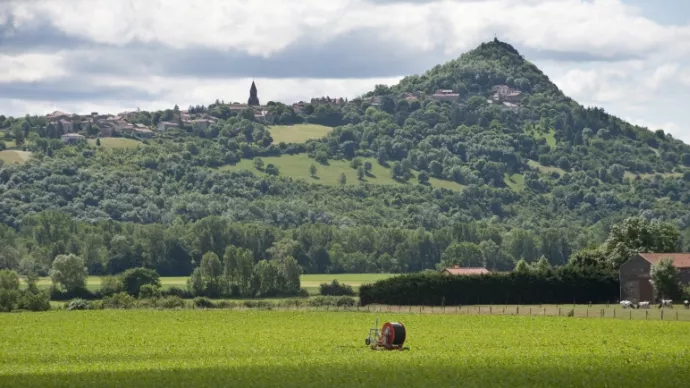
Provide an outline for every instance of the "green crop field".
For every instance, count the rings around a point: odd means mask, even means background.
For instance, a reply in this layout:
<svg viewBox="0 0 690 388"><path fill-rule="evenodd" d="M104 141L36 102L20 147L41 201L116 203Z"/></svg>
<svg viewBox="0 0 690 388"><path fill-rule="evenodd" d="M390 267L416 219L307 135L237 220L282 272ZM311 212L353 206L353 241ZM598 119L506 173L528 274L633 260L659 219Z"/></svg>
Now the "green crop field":
<svg viewBox="0 0 690 388"><path fill-rule="evenodd" d="M271 126L268 128L274 144L278 144L282 142L287 143L303 143L309 140L322 138L328 135L334 128L315 124L297 124L295 125L281 125Z"/></svg>
<svg viewBox="0 0 690 388"><path fill-rule="evenodd" d="M97 311L64 311L0 315L0 386L7 387L227 387L436 387L461 386L484 387L682 387L687 385L687 367L690 357L687 347L687 322L672 322L544 317L512 317L339 312L191 310L169 311L101 310ZM373 352L364 345L364 338L378 315L380 322L399 321L406 325L408 351Z"/></svg>
<svg viewBox="0 0 690 388"><path fill-rule="evenodd" d="M107 137L100 139L101 147L105 149L116 149L125 148L127 149L136 148L140 146L144 146L144 144L137 140L126 138L119 138ZM96 139L89 139L88 143L95 146L96 144Z"/></svg>
<svg viewBox="0 0 690 388"><path fill-rule="evenodd" d="M365 283L372 283L380 279L384 279L394 275L391 274L315 274L306 274L301 276L301 283L302 287L306 288L313 294L317 294L320 283L329 283L335 279L342 283L351 285L355 289ZM166 289L171 287L186 288L187 281L188 277L160 277L162 288ZM90 276L87 280L87 288L92 291L99 290L101 277L97 276ZM46 288L53 284L49 277L40 278L38 283L39 287Z"/></svg>
<svg viewBox="0 0 690 388"><path fill-rule="evenodd" d="M372 164L371 176L367 176L360 182L357 177L357 171L349 166L349 161L343 160L329 160L327 165L322 165L304 154L297 155L285 155L277 157L263 157L264 166L270 163L279 168L279 175L325 185L338 185L340 173L345 174L348 185L366 183L388 185L417 185L417 172L412 172L414 176L406 183L400 183L392 178L390 168L380 165L375 159L363 158L363 162L369 160ZM242 159L239 163L222 167L219 169L231 171L247 170L264 177L265 173L254 168L252 160ZM431 178L428 183L433 187L441 187L453 190L461 190L463 186L455 182ZM313 163L317 168L316 177L311 177L309 169Z"/></svg>

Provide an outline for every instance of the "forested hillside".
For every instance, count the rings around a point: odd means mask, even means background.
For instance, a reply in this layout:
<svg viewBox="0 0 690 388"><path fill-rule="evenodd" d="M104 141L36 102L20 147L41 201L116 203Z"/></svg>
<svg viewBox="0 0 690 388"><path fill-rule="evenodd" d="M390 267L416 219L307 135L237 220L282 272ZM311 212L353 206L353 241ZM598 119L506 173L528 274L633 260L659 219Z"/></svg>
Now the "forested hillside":
<svg viewBox="0 0 690 388"><path fill-rule="evenodd" d="M251 250L255 261L286 255L295 257L305 272L394 272L417 271L447 264L484 265L491 269L510 270L520 258L535 263L542 255L553 265L564 265L575 251L602 244L613 224L631 216L669 221L686 237L690 222L690 147L660 130L655 132L628 124L598 108L585 108L567 97L539 70L505 42L492 41L423 74L405 78L396 86L377 85L371 93L345 103L316 102L296 107L268 102L269 119L257 119L250 109L235 112L222 102L188 108L188 114L214 116L216 123L158 132L151 140L128 134L135 146L107 147L103 131L93 124L74 129L91 138L90 142L64 146L59 137L65 131L44 116L0 117L4 155L32 155L27 162L0 162L0 231L0 267L46 273L56 255L70 252L84 257L91 274L114 273L142 265L156 268L163 275L188 275L207 251L223 257L229 244ZM298 143L273 142L270 125L319 124L334 127L324 138ZM282 172L280 155L307 154L315 164L311 179L298 179ZM320 185L317 171L344 159L359 179L340 180L340 185ZM135 112L130 122L152 127L162 121L179 119L180 108L157 112ZM385 167L397 184L377 185L370 160ZM253 169L228 171L243 159L254 159ZM453 182L458 189L444 188L433 182ZM686 250L690 242L687 236L678 246ZM264 165L259 158L270 158L272 162Z"/></svg>

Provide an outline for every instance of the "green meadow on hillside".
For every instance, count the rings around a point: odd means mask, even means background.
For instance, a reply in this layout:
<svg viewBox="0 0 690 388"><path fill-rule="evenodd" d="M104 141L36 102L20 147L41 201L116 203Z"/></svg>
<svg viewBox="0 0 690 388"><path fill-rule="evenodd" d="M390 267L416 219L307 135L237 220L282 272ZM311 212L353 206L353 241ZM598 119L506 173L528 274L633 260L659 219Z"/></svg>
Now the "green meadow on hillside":
<svg viewBox="0 0 690 388"><path fill-rule="evenodd" d="M357 171L350 167L349 161L343 160L329 160L328 165L323 165L310 158L305 153L296 155L285 155L278 157L263 157L264 166L272 163L279 168L279 175L326 185L339 185L339 175L344 173L348 184L367 183L385 185L414 185L418 184L416 171L412 171L414 176L406 183L402 183L393 179L389 167L382 166L374 158L362 158L363 162L368 161L372 163L371 176L366 176L360 182L357 177ZM222 166L220 170L234 171L247 170L259 175L265 175L265 173L256 169L253 165L253 160L244 159L235 165ZM429 184L433 187L445 188L452 190L460 190L464 187L457 183L433 178L429 178ZM310 167L313 163L317 168L317 173L313 178L310 174Z"/></svg>
<svg viewBox="0 0 690 388"><path fill-rule="evenodd" d="M120 148L131 149L136 148L140 146L144 146L144 144L137 140L126 138L105 137L100 139L101 147L105 149L122 149ZM96 139L88 139L89 144L95 146L96 144Z"/></svg>
<svg viewBox="0 0 690 388"><path fill-rule="evenodd" d="M4 150L0 152L0 160L2 160L8 164L24 164L31 156L31 152L18 150Z"/></svg>
<svg viewBox="0 0 690 388"><path fill-rule="evenodd" d="M274 144L278 144L282 142L287 143L303 143L309 140L322 138L328 135L334 128L316 124L296 124L294 125L277 125L268 127L270 133Z"/></svg>

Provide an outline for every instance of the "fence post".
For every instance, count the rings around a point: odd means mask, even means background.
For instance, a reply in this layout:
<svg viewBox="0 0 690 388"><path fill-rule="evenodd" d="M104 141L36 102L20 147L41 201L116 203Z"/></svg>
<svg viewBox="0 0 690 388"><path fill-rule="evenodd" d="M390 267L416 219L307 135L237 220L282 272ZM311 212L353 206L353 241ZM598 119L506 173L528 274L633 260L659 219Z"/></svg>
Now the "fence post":
<svg viewBox="0 0 690 388"><path fill-rule="evenodd" d="M589 306L586 311L586 317L589 317Z"/></svg>
<svg viewBox="0 0 690 388"><path fill-rule="evenodd" d="M664 309L661 309L661 320L663 320L664 313Z"/></svg>
<svg viewBox="0 0 690 388"><path fill-rule="evenodd" d="M629 313L629 319L632 319L632 310L630 310Z"/></svg>
<svg viewBox="0 0 690 388"><path fill-rule="evenodd" d="M478 315L482 314L481 313L481 306L478 306Z"/></svg>
<svg viewBox="0 0 690 388"><path fill-rule="evenodd" d="M678 322L679 317L678 319L678 311L675 312L676 319Z"/></svg>
<svg viewBox="0 0 690 388"><path fill-rule="evenodd" d="M613 318L616 318L616 310L614 307L613 312Z"/></svg>
<svg viewBox="0 0 690 388"><path fill-rule="evenodd" d="M544 307L543 315L546 316L546 308Z"/></svg>
<svg viewBox="0 0 690 388"><path fill-rule="evenodd" d="M530 306L529 313L531 317L532 314L532 309Z"/></svg>
<svg viewBox="0 0 690 388"><path fill-rule="evenodd" d="M558 315L561 316L561 307L559 307L558 310Z"/></svg>
<svg viewBox="0 0 690 388"><path fill-rule="evenodd" d="M648 310L646 310L645 313L645 320L649 319L648 318Z"/></svg>

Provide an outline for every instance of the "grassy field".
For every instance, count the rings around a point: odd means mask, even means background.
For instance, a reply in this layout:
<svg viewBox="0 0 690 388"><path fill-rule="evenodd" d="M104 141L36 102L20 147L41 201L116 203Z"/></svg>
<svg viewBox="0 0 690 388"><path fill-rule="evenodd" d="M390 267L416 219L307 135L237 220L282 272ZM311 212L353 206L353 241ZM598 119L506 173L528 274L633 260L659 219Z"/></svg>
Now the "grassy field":
<svg viewBox="0 0 690 388"><path fill-rule="evenodd" d="M4 161L5 163L10 164L24 164L31 156L31 152L18 150L4 150L0 152L0 159Z"/></svg>
<svg viewBox="0 0 690 388"><path fill-rule="evenodd" d="M107 149L118 149L122 148L131 149L141 146L145 145L139 141L133 139L125 138L120 138L108 137L106 138L101 138L100 140L102 148ZM96 145L96 139L89 139L88 142L91 145Z"/></svg>
<svg viewBox="0 0 690 388"><path fill-rule="evenodd" d="M226 386L249 387L420 387L443 386L502 387L681 387L687 385L687 371L684 367L690 360L686 342L688 323L603 320L568 318L475 316L335 312L193 310L171 311L129 311L101 310L0 315L0 386L81 387L187 387ZM377 315L381 322L398 321L406 325L408 352L374 352L365 347L364 340Z"/></svg>
<svg viewBox="0 0 690 388"><path fill-rule="evenodd" d="M303 143L309 140L322 138L328 135L334 128L315 124L297 124L295 125L282 125L272 126L268 128L274 144L278 144L282 142L287 143Z"/></svg>
<svg viewBox="0 0 690 388"><path fill-rule="evenodd" d="M307 288L313 295L319 292L318 288L321 283L329 283L335 279L342 283L350 285L356 290L361 285L365 283L372 283L380 279L384 279L394 275L390 274L334 274L330 275L316 274L306 274L301 276L301 283L302 287ZM171 287L186 288L187 277L162 277L161 282L162 288L166 289ZM94 291L100 289L100 277L96 276L90 276L87 280L87 289ZM47 277L39 279L38 283L39 287L46 288L52 285L51 279Z"/></svg>
<svg viewBox="0 0 690 388"><path fill-rule="evenodd" d="M510 176L508 174L504 174L504 181L508 187L517 192L524 190L525 186L524 180L524 176L521 174L514 174Z"/></svg>
<svg viewBox="0 0 690 388"><path fill-rule="evenodd" d="M555 137L555 129L551 128L548 132L541 132L534 130L526 132L536 140L544 139L551 149L555 149L557 144Z"/></svg>
<svg viewBox="0 0 690 388"><path fill-rule="evenodd" d="M412 173L416 176L405 183L400 183L391 177L390 168L382 166L374 159L363 159L363 162L369 160L372 164L372 176L365 177L362 181L357 180L357 171L349 166L349 162L345 160L329 160L329 165L321 165L305 154L285 155L278 157L263 157L264 165L271 163L278 167L280 175L319 184L332 185L339 185L338 179L341 173L345 174L348 185L366 183L388 185L399 185L403 184L412 185L417 185L416 172ZM266 175L253 167L253 160L243 159L237 165L220 167L220 170L232 171L247 170L259 175ZM432 187L441 187L453 190L461 190L463 186L454 182L430 178L429 182ZM316 176L312 177L309 170L313 163L317 168Z"/></svg>

